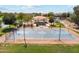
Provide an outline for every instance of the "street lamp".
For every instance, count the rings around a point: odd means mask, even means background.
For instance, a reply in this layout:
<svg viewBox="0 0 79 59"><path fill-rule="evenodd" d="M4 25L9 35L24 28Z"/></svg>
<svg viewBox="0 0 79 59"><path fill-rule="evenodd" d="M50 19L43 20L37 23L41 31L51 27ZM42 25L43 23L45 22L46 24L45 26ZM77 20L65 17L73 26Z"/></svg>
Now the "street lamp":
<svg viewBox="0 0 79 59"><path fill-rule="evenodd" d="M59 35L58 40L61 41L61 23L59 26ZM54 21L55 22L59 22L60 24L60 21L58 17L56 17Z"/></svg>
<svg viewBox="0 0 79 59"><path fill-rule="evenodd" d="M25 37L25 24L23 22L23 31L24 39L25 45L24 45L26 49L27 45Z"/></svg>
<svg viewBox="0 0 79 59"><path fill-rule="evenodd" d="M7 35L8 34L5 34L5 38L4 45L2 46L6 46L7 40L8 40Z"/></svg>
<svg viewBox="0 0 79 59"><path fill-rule="evenodd" d="M7 40L7 35L5 33L5 41L4 42L8 41Z"/></svg>
<svg viewBox="0 0 79 59"><path fill-rule="evenodd" d="M61 41L61 23L59 26L59 41Z"/></svg>
<svg viewBox="0 0 79 59"><path fill-rule="evenodd" d="M15 29L13 29L12 33L13 31L13 37L15 42Z"/></svg>

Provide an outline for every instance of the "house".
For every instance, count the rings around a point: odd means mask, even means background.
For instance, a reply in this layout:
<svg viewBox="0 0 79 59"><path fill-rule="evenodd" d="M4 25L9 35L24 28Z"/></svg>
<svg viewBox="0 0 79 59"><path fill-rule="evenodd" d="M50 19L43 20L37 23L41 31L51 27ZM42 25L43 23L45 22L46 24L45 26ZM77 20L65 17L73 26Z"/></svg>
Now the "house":
<svg viewBox="0 0 79 59"><path fill-rule="evenodd" d="M33 17L33 23L37 25L35 26L46 26L46 25L48 22L48 18L43 16L37 16Z"/></svg>

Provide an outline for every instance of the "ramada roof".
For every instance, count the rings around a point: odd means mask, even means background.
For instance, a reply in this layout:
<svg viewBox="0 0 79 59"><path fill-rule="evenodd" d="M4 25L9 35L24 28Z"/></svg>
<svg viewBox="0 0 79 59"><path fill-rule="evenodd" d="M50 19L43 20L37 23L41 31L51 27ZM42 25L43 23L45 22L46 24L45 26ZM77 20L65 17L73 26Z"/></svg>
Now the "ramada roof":
<svg viewBox="0 0 79 59"><path fill-rule="evenodd" d="M43 16L35 16L34 19L37 20L41 20L45 19L46 21L47 18Z"/></svg>

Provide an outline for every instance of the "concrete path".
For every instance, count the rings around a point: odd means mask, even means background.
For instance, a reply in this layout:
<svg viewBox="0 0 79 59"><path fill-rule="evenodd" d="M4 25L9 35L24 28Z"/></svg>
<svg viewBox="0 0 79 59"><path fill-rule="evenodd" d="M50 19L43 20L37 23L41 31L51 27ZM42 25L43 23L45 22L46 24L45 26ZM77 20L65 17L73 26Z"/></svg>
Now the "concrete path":
<svg viewBox="0 0 79 59"><path fill-rule="evenodd" d="M76 33L77 32L79 32L79 30L77 30L73 28L70 26L70 22L65 20L61 20L63 21L60 21L71 33L75 35L79 38L79 34L77 33ZM77 31L75 32L73 32L75 31Z"/></svg>

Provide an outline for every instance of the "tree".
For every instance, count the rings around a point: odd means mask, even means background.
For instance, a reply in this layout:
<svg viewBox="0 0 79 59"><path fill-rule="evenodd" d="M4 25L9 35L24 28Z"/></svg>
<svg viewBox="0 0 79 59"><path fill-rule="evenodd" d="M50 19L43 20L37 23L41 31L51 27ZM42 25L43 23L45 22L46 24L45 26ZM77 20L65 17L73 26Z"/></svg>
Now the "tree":
<svg viewBox="0 0 79 59"><path fill-rule="evenodd" d="M73 18L75 23L78 25L79 25L79 4L77 7L76 5L73 9L75 14L74 18L72 17Z"/></svg>
<svg viewBox="0 0 79 59"><path fill-rule="evenodd" d="M10 13L9 14L5 14L3 18L3 23L6 24L10 25L11 24L15 24L16 22L16 18L14 14Z"/></svg>
<svg viewBox="0 0 79 59"><path fill-rule="evenodd" d="M1 28L2 20L2 12L0 10L0 26Z"/></svg>
<svg viewBox="0 0 79 59"><path fill-rule="evenodd" d="M66 17L67 19L67 14L66 13L62 13L61 16L61 17L65 19Z"/></svg>
<svg viewBox="0 0 79 59"><path fill-rule="evenodd" d="M28 14L27 13L24 17L24 21L27 22L32 20L33 16L34 15Z"/></svg>
<svg viewBox="0 0 79 59"><path fill-rule="evenodd" d="M23 24L25 14L23 13L18 13L16 17L17 17L17 24L20 26L24 25Z"/></svg>
<svg viewBox="0 0 79 59"><path fill-rule="evenodd" d="M41 13L32 13L33 16L41 16Z"/></svg>
<svg viewBox="0 0 79 59"><path fill-rule="evenodd" d="M72 15L71 16L71 21L78 25L79 25L79 16L77 16L74 14Z"/></svg>
<svg viewBox="0 0 79 59"><path fill-rule="evenodd" d="M2 21L1 19L0 22L0 26L1 28Z"/></svg>
<svg viewBox="0 0 79 59"><path fill-rule="evenodd" d="M67 13L67 17L70 17L70 13Z"/></svg>
<svg viewBox="0 0 79 59"><path fill-rule="evenodd" d="M61 15L61 19L63 19L63 20L68 18L69 16L70 18L70 13L62 13Z"/></svg>
<svg viewBox="0 0 79 59"><path fill-rule="evenodd" d="M18 19L22 20L24 17L24 13L19 13L17 16Z"/></svg>
<svg viewBox="0 0 79 59"><path fill-rule="evenodd" d="M79 15L79 5L77 6L76 6L73 8L74 12L78 17Z"/></svg>
<svg viewBox="0 0 79 59"><path fill-rule="evenodd" d="M54 19L51 15L49 18L49 22L50 22L52 26L52 22L53 24L54 25L53 21L54 23Z"/></svg>
<svg viewBox="0 0 79 59"><path fill-rule="evenodd" d="M43 16L48 17L48 14L43 14Z"/></svg>
<svg viewBox="0 0 79 59"><path fill-rule="evenodd" d="M0 17L2 17L2 12L0 10Z"/></svg>
<svg viewBox="0 0 79 59"><path fill-rule="evenodd" d="M48 17L52 16L53 18L54 14L53 12L49 12L48 15Z"/></svg>
<svg viewBox="0 0 79 59"><path fill-rule="evenodd" d="M31 14L19 13L17 16L18 21L23 22L27 22L31 20L33 16L32 14Z"/></svg>
<svg viewBox="0 0 79 59"><path fill-rule="evenodd" d="M20 13L17 15L17 19L21 21L23 21L25 13L24 15L24 13Z"/></svg>

